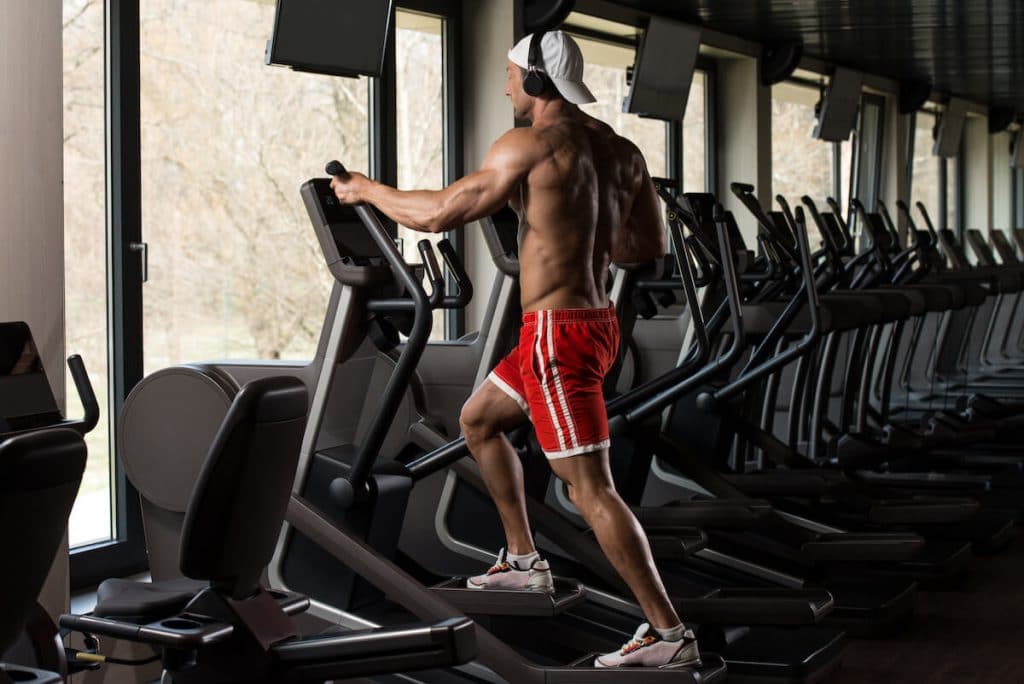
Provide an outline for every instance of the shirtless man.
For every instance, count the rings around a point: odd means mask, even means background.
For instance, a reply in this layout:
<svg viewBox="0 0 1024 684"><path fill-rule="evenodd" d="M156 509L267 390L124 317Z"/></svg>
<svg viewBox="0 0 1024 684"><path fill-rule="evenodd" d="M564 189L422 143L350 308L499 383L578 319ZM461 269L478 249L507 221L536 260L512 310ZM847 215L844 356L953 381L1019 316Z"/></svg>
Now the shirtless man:
<svg viewBox="0 0 1024 684"><path fill-rule="evenodd" d="M542 34L535 57L537 76L543 79L541 92L534 96L526 92L531 35L508 52L506 89L516 116L532 126L509 130L494 143L479 170L438 191L400 191L355 173L333 178L332 187L342 203L368 202L402 225L418 231L436 233L473 222L511 204L526 227L519 250L521 299L523 318L519 346L503 359L463 407L459 424L499 512L508 543L495 564L486 574L468 580L468 587L553 591L550 571L537 552L527 518L522 467L504 431L530 418L554 474L566 483L571 500L594 531L601 548L631 589L648 620L620 650L597 658L595 666L687 666L700 662L694 635L684 627L669 600L655 565L643 530L614 487L609 465L609 432L601 384L618 352L618 325L605 293L609 263L637 263L661 256L667 251L659 205L644 159L635 145L577 107L595 100L582 81L583 59L578 45L567 34L557 31Z"/></svg>

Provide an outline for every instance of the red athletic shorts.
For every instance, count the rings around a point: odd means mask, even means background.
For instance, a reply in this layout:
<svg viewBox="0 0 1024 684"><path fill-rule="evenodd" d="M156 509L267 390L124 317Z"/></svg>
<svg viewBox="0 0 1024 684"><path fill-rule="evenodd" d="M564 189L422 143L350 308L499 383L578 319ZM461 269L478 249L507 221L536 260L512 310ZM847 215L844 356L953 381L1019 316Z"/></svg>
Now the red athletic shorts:
<svg viewBox="0 0 1024 684"><path fill-rule="evenodd" d="M608 423L603 392L603 382L618 353L619 330L613 307L602 309L569 309L547 310L524 313L518 346L495 367L487 378L517 402L532 420L539 443L549 459L561 458L595 451L609 446Z"/></svg>

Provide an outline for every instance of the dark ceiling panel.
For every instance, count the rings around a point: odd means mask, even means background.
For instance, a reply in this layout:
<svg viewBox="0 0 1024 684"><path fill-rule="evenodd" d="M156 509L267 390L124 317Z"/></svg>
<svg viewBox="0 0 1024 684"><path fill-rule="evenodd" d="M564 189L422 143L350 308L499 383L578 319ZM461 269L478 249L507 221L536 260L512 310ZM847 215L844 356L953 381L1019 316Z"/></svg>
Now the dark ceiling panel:
<svg viewBox="0 0 1024 684"><path fill-rule="evenodd" d="M1012 107L1024 113L1024 3L1015 0L772 0L617 0L617 4L649 13L670 17L759 42L802 39L806 55L899 80L928 79L935 90L985 104Z"/></svg>

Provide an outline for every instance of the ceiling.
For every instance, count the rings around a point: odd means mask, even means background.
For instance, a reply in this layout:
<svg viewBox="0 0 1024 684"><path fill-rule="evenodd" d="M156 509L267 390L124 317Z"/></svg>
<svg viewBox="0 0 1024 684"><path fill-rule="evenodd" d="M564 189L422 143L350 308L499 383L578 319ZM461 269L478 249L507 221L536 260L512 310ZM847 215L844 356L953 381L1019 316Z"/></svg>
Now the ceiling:
<svg viewBox="0 0 1024 684"><path fill-rule="evenodd" d="M899 80L922 79L932 82L933 90L991 106L1008 106L1024 114L1024 3L1014 0L616 0L617 5L702 25L725 34L734 35L762 43L800 39L804 45L804 54L862 71Z"/></svg>

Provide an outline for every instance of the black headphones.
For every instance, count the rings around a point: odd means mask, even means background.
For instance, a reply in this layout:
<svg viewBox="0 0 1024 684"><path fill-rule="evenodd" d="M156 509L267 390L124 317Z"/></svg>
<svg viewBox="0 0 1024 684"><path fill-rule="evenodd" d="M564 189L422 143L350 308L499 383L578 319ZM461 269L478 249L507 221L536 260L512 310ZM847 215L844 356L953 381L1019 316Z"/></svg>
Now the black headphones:
<svg viewBox="0 0 1024 684"><path fill-rule="evenodd" d="M528 54L528 66L527 73L522 82L524 92L533 97L540 96L544 91L546 84L546 78L544 73L538 70L538 62L541 62L541 48L540 46L541 40L544 35L544 31L537 31L532 35ZM542 62L539 66L543 66Z"/></svg>

